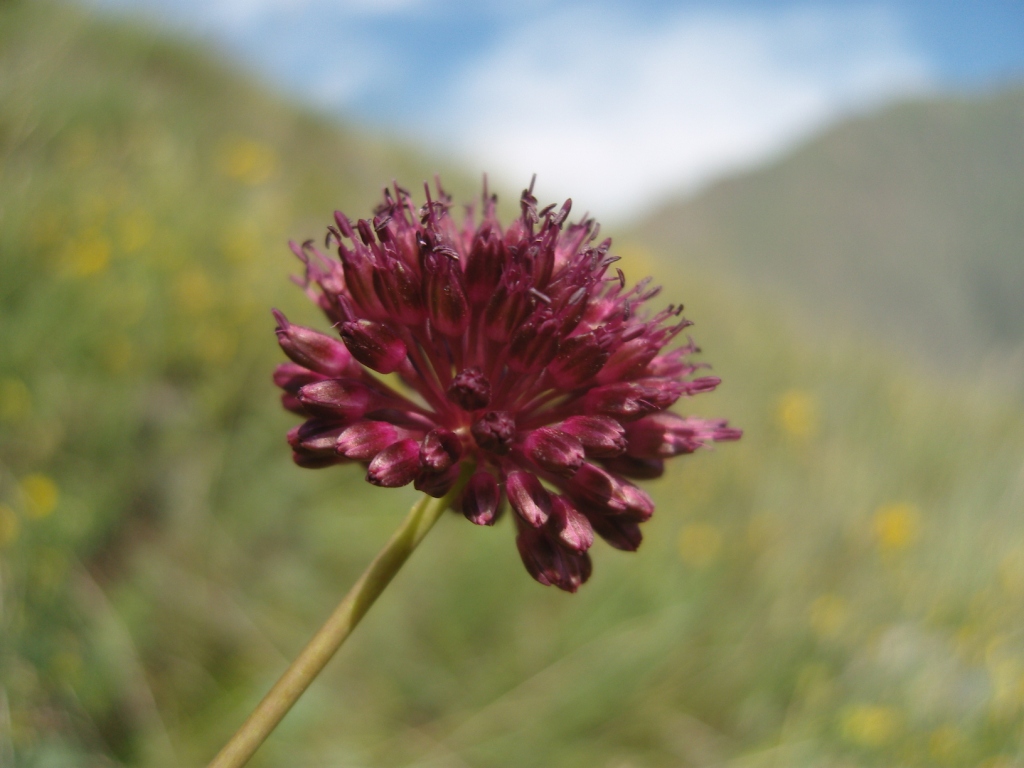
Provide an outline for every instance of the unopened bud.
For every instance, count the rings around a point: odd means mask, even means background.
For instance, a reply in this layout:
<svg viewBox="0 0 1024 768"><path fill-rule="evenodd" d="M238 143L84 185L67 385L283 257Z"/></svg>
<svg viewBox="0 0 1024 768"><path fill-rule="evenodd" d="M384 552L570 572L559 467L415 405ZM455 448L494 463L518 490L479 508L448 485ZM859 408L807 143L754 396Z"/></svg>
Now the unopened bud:
<svg viewBox="0 0 1024 768"><path fill-rule="evenodd" d="M486 413L472 425L471 432L478 446L482 449L499 455L503 455L509 452L516 433L515 419L507 411L491 411Z"/></svg>
<svg viewBox="0 0 1024 768"><path fill-rule="evenodd" d="M455 337L460 336L466 331L470 318L469 308L464 288L462 271L457 261L443 251L431 251L425 255L423 262L424 282L424 292L427 313L433 327L442 334Z"/></svg>
<svg viewBox="0 0 1024 768"><path fill-rule="evenodd" d="M380 452L371 462L368 468L366 478L371 484L383 487L398 487L406 485L414 480L420 470L419 457L419 444L416 440L409 438L400 441L389 446Z"/></svg>
<svg viewBox="0 0 1024 768"><path fill-rule="evenodd" d="M334 421L326 421L315 419L310 419L289 431L287 438L290 445L296 452L308 456L331 456L335 453L334 448L335 443L344 426Z"/></svg>
<svg viewBox="0 0 1024 768"><path fill-rule="evenodd" d="M337 453L352 459L362 461L369 461L384 449L405 437L408 433L387 422L377 421L360 421L341 432L337 439L335 446Z"/></svg>
<svg viewBox="0 0 1024 768"><path fill-rule="evenodd" d="M462 454L462 444L460 439L455 433L445 429L434 429L424 437L420 450L420 461L423 468L431 472L443 472L457 463Z"/></svg>
<svg viewBox="0 0 1024 768"><path fill-rule="evenodd" d="M547 369L548 374L558 387L567 390L579 387L592 380L602 369L609 357L608 352L602 348L592 333L586 333L563 340L553 361Z"/></svg>
<svg viewBox="0 0 1024 768"><path fill-rule="evenodd" d="M654 358L659 350L659 346L650 339L644 337L640 337L621 344L614 350L598 375L596 380L600 384L606 384L618 381L634 379L642 374L648 365Z"/></svg>
<svg viewBox="0 0 1024 768"><path fill-rule="evenodd" d="M530 432L523 442L523 452L533 461L543 469L556 474L570 475L578 469L584 460L584 447L576 437L551 427L541 427Z"/></svg>
<svg viewBox="0 0 1024 768"><path fill-rule="evenodd" d="M524 565L533 578L543 585L554 586L569 592L575 592L589 577L593 568L588 554L571 551L560 546L547 530L536 530L526 526L520 526L516 541L517 547Z"/></svg>
<svg viewBox="0 0 1024 768"><path fill-rule="evenodd" d="M287 392L294 394L298 392L301 387L314 382L323 381L326 377L303 366L295 363L282 363L276 367L273 376L274 383Z"/></svg>
<svg viewBox="0 0 1024 768"><path fill-rule="evenodd" d="M649 414L669 407L677 400L684 390L684 384L673 381L652 379L617 383L594 388L588 392L584 398L583 405L588 414L609 416L622 420L634 420Z"/></svg>
<svg viewBox="0 0 1024 768"><path fill-rule="evenodd" d="M483 327L487 339L497 342L506 342L525 317L528 307L523 291L509 288L504 284L499 284L487 304L483 314Z"/></svg>
<svg viewBox="0 0 1024 768"><path fill-rule="evenodd" d="M537 324L532 322L528 323L515 332L510 342L507 362L509 369L517 373L535 373L552 362L558 350L559 323L552 319Z"/></svg>
<svg viewBox="0 0 1024 768"><path fill-rule="evenodd" d="M423 470L416 476L414 485L415 489L435 498L442 498L451 490L459 476L460 468L457 463L444 470L438 471Z"/></svg>
<svg viewBox="0 0 1024 768"><path fill-rule="evenodd" d="M341 334L347 348L358 361L372 370L385 374L395 371L406 358L407 350L405 343L386 324L368 320L358 320L344 323L341 327Z"/></svg>
<svg viewBox="0 0 1024 768"><path fill-rule="evenodd" d="M454 377L446 393L449 400L457 405L465 411L473 411L487 407L490 401L491 391L490 383L479 367L471 367L462 371Z"/></svg>
<svg viewBox="0 0 1024 768"><path fill-rule="evenodd" d="M366 386L352 379L330 379L302 386L297 395L307 412L312 415L351 421L360 418L367 410L372 398L372 393Z"/></svg>
<svg viewBox="0 0 1024 768"><path fill-rule="evenodd" d="M642 535L638 522L623 516L611 516L587 513L596 533L602 537L612 547L625 551L636 551L642 542Z"/></svg>
<svg viewBox="0 0 1024 768"><path fill-rule="evenodd" d="M487 301L492 295L500 280L504 266L509 258L499 227L491 226L480 230L475 238L467 259L465 277L468 297L474 304L481 304Z"/></svg>
<svg viewBox="0 0 1024 768"><path fill-rule="evenodd" d="M603 460L602 464L610 471L627 478L644 480L660 478L664 473L664 460L657 458L639 458L627 455L623 455Z"/></svg>
<svg viewBox="0 0 1024 768"><path fill-rule="evenodd" d="M691 395L713 391L722 382L719 377L710 376L695 379L687 382L683 382L683 392L687 395Z"/></svg>
<svg viewBox="0 0 1024 768"><path fill-rule="evenodd" d="M594 538L594 532L590 522L568 499L560 495L552 495L551 500L551 518L548 525L555 530L562 545L577 553L585 552L592 546Z"/></svg>
<svg viewBox="0 0 1024 768"><path fill-rule="evenodd" d="M627 446L623 427L614 419L601 416L573 416L556 425L557 429L578 439L582 445L588 457L599 458L608 458L620 455L625 451Z"/></svg>
<svg viewBox="0 0 1024 768"><path fill-rule="evenodd" d="M343 463L347 460L337 455L310 455L293 450L292 457L295 464L300 467L310 469L318 469Z"/></svg>
<svg viewBox="0 0 1024 768"><path fill-rule="evenodd" d="M411 326L418 325L424 317L424 312L421 283L415 273L399 259L394 259L385 267L379 267L375 269L373 277L375 291L388 314L394 321Z"/></svg>
<svg viewBox="0 0 1024 768"><path fill-rule="evenodd" d="M551 503L549 494L540 483L536 476L529 472L518 470L508 473L506 479L506 494L512 507L523 520L533 527L539 527L547 521L550 515Z"/></svg>
<svg viewBox="0 0 1024 768"><path fill-rule="evenodd" d="M645 492L602 469L592 464L585 462L570 480L568 488L574 499L612 515L624 515L639 519L647 519L653 511L653 503Z"/></svg>
<svg viewBox="0 0 1024 768"><path fill-rule="evenodd" d="M726 441L739 439L742 434L741 430L729 429L725 420L708 420L693 418L684 418L672 413L656 413L628 425L626 432L628 443L628 455L640 458L666 458L693 452L711 441Z"/></svg>
<svg viewBox="0 0 1024 768"><path fill-rule="evenodd" d="M491 473L484 471L477 471L470 479L463 493L462 502L462 511L465 517L472 522L479 525L492 525L499 518L500 490L497 481Z"/></svg>
<svg viewBox="0 0 1024 768"><path fill-rule="evenodd" d="M299 365L328 377L342 376L352 359L352 355L341 342L311 329L291 324L280 310L272 310L278 324L276 331L280 346L287 356Z"/></svg>

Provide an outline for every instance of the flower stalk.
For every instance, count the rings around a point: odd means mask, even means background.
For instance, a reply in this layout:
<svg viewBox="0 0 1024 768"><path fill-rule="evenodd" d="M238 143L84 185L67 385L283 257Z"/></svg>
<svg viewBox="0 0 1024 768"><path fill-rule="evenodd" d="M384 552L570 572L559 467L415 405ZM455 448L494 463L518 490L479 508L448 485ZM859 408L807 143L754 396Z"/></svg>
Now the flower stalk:
<svg viewBox="0 0 1024 768"><path fill-rule="evenodd" d="M243 767L323 669L439 518L458 496L473 473L473 466L468 463L463 466L458 480L444 497L438 499L425 495L413 507L401 525L348 592L328 619L232 738L211 762L208 768L238 768Z"/></svg>

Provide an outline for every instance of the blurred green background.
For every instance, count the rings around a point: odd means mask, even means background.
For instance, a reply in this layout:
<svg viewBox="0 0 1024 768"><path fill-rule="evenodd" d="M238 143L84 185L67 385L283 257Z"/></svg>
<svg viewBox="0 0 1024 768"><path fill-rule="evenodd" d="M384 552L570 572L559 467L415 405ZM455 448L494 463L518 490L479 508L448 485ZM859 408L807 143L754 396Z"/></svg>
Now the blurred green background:
<svg viewBox="0 0 1024 768"><path fill-rule="evenodd" d="M669 301L682 301L723 387L680 408L728 418L746 431L742 441L681 460L650 487L659 505L638 554L597 546L593 580L574 597L535 584L520 565L508 522L482 530L453 515L443 519L337 658L252 762L253 766L984 766L1024 765L1024 409L1020 393L1023 98L1011 91L980 101L909 105L838 128L771 168L722 184L616 235L627 276L656 275ZM392 177L411 185L440 171L459 200L478 194L474 173L360 133L281 99L198 46L50 3L6 2L0 13L0 766L180 766L205 764L283 670L405 514L416 494L370 488L355 468L308 472L293 466L283 436L295 418L281 411L269 374L279 359L269 307L311 325L320 320L287 276L296 269L284 241L320 236L335 207L363 216ZM836 257L819 275L808 260L818 250ZM936 198L919 216L910 204L923 189ZM961 169L931 164L955 151ZM876 161L881 146L902 163Z"/></svg>

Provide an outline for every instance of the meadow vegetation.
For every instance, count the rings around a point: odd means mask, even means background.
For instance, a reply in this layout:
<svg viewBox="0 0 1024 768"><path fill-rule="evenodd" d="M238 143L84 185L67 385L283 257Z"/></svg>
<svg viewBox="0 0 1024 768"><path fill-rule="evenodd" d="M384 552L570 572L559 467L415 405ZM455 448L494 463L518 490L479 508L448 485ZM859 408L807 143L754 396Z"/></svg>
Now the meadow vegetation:
<svg viewBox="0 0 1024 768"><path fill-rule="evenodd" d="M295 419L282 411L269 375L280 358L269 308L278 305L295 321L323 325L287 276L297 269L284 241L321 236L333 208L364 216L391 177L414 185L439 169L409 149L375 140L268 93L207 52L128 23L98 20L68 6L8 1L0 15L0 766L200 766L216 752L320 623L404 515L416 493L371 488L356 467L311 472L293 466L283 437ZM595 546L595 576L576 596L540 587L521 568L508 520L485 530L453 514L442 520L337 658L253 761L257 766L853 766L1019 766L1024 708L1024 412L998 388L928 379L861 336L822 339L769 295L744 289L719 273L684 269L675 250L649 251L624 242L623 267L630 280L650 272L666 286L664 301L684 301L697 338L724 385L691 405L745 428L744 440L683 459L650 486L659 507L635 555ZM459 169L440 168L458 200L476 193Z"/></svg>

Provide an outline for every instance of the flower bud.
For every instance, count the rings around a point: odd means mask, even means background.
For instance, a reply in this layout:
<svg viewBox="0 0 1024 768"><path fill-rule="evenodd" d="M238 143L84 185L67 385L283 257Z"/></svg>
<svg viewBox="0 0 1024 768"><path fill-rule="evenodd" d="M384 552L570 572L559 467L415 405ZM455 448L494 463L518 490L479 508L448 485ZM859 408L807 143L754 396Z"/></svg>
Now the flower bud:
<svg viewBox="0 0 1024 768"><path fill-rule="evenodd" d="M483 326L486 338L496 342L507 342L515 329L520 325L528 309L526 300L522 290L509 288L502 282L496 289L485 307L483 318Z"/></svg>
<svg viewBox="0 0 1024 768"><path fill-rule="evenodd" d="M282 405L286 410L299 415L306 415L307 413L302 404L296 396L288 392L284 392L281 396Z"/></svg>
<svg viewBox="0 0 1024 768"><path fill-rule="evenodd" d="M272 310L279 325L276 330L279 344L287 356L299 365L328 377L342 376L353 357L341 342L311 329L291 324L280 310Z"/></svg>
<svg viewBox="0 0 1024 768"><path fill-rule="evenodd" d="M559 388L570 390L582 386L594 378L603 367L610 356L599 344L593 333L586 333L563 340L554 359L547 370L549 376Z"/></svg>
<svg viewBox="0 0 1024 768"><path fill-rule="evenodd" d="M614 419L601 416L573 416L554 426L562 432L576 437L582 445L588 457L599 458L608 458L620 455L625 451L627 446L623 427Z"/></svg>
<svg viewBox="0 0 1024 768"><path fill-rule="evenodd" d="M507 496L512 507L525 522L534 527L539 527L547 521L550 515L551 505L550 496L535 475L526 471L516 470L507 474L505 487Z"/></svg>
<svg viewBox="0 0 1024 768"><path fill-rule="evenodd" d="M273 375L273 380L276 385L289 393L296 394L303 385L319 381L323 381L326 377L295 363L284 363L277 366Z"/></svg>
<svg viewBox="0 0 1024 768"><path fill-rule="evenodd" d="M422 469L416 477L414 484L415 489L435 498L441 498L449 492L458 478L460 471L458 464L454 464L444 470L434 471Z"/></svg>
<svg viewBox="0 0 1024 768"><path fill-rule="evenodd" d="M679 453L690 453L702 444L699 440L695 440L691 431L686 429L684 419L676 414L665 412L650 415L628 425L626 432L629 455L638 458L659 458L673 456Z"/></svg>
<svg viewBox="0 0 1024 768"><path fill-rule="evenodd" d="M489 411L476 421L471 428L471 432L477 444L481 449L503 456L509 452L516 433L516 425L513 417L507 411Z"/></svg>
<svg viewBox="0 0 1024 768"><path fill-rule="evenodd" d="M449 336L461 336L467 329L470 318L469 308L464 289L462 271L457 260L443 251L431 251L425 255L423 260L424 282L423 288L427 313L433 327L442 334Z"/></svg>
<svg viewBox="0 0 1024 768"><path fill-rule="evenodd" d="M386 267L375 268L373 277L374 287L382 305L390 318L405 325L414 326L420 324L424 317L422 287L418 278L409 267L397 259L392 259Z"/></svg>
<svg viewBox="0 0 1024 768"><path fill-rule="evenodd" d="M639 458L627 455L623 455L600 460L604 467L610 471L623 477L634 479L655 479L661 477L664 473L664 460L659 458Z"/></svg>
<svg viewBox="0 0 1024 768"><path fill-rule="evenodd" d="M339 253L342 263L346 290L359 309L362 316L367 317L380 318L386 315L375 290L373 282L374 265L368 257L368 252L363 245L356 244L352 250L339 245Z"/></svg>
<svg viewBox="0 0 1024 768"><path fill-rule="evenodd" d="M507 362L509 369L517 373L535 373L551 363L558 350L558 339L559 325L555 320L549 319L537 324L530 322L520 328L511 338Z"/></svg>
<svg viewBox="0 0 1024 768"><path fill-rule="evenodd" d="M573 499L611 515L623 515L642 520L648 519L653 511L653 503L645 492L604 470L590 463L584 463L569 481L568 489Z"/></svg>
<svg viewBox="0 0 1024 768"><path fill-rule="evenodd" d="M366 478L371 484L383 487L398 487L406 485L414 480L420 470L419 457L419 444L415 439L407 438L391 445L380 452L371 462L368 468Z"/></svg>
<svg viewBox="0 0 1024 768"><path fill-rule="evenodd" d="M588 414L611 416L620 420L634 420L648 414L671 406L683 392L684 386L678 382L654 379L623 382L596 387L586 394L583 401L584 408Z"/></svg>
<svg viewBox="0 0 1024 768"><path fill-rule="evenodd" d="M367 410L372 398L372 393L366 386L352 379L331 379L304 385L298 392L298 397L306 411L313 415L350 421L360 418Z"/></svg>
<svg viewBox="0 0 1024 768"><path fill-rule="evenodd" d="M318 469L343 463L347 460L337 455L308 455L293 450L292 458L294 463L300 467L310 469Z"/></svg>
<svg viewBox="0 0 1024 768"><path fill-rule="evenodd" d="M454 377L446 393L449 400L467 412L485 408L490 403L491 390L490 383L479 367L471 367L462 371Z"/></svg>
<svg viewBox="0 0 1024 768"><path fill-rule="evenodd" d="M334 447L337 453L351 459L362 461L369 461L387 447L406 437L408 433L387 422L364 420L352 425L341 432L337 439Z"/></svg>
<svg viewBox="0 0 1024 768"><path fill-rule="evenodd" d="M311 419L289 431L287 438L289 443L295 452L307 456L334 456L334 446L339 434L344 430L344 426L339 424L335 421L327 421L316 419Z"/></svg>
<svg viewBox="0 0 1024 768"><path fill-rule="evenodd" d="M648 365L658 353L659 346L650 339L645 337L640 337L621 344L612 352L609 358L597 376L597 382L602 385L620 381L633 379L642 374Z"/></svg>
<svg viewBox="0 0 1024 768"><path fill-rule="evenodd" d="M640 458L665 458L691 453L711 441L726 441L738 439L742 435L741 431L728 428L724 420L707 420L692 418L684 418L672 413L657 413L643 418L629 425L626 430L629 456Z"/></svg>
<svg viewBox="0 0 1024 768"><path fill-rule="evenodd" d="M465 517L472 522L479 525L492 525L499 518L501 494L497 481L491 473L484 471L478 471L472 475L463 493L462 502L462 511Z"/></svg>
<svg viewBox="0 0 1024 768"><path fill-rule="evenodd" d="M523 442L523 452L542 469L556 474L571 475L580 467L584 458L584 448L580 441L575 437L550 427L541 427L530 432Z"/></svg>
<svg viewBox="0 0 1024 768"><path fill-rule="evenodd" d="M517 547L525 567L534 579L547 586L554 586L569 592L574 592L589 578L592 568L589 555L566 550L553 540L545 529L541 531L532 529L527 526L520 526L516 541Z"/></svg>
<svg viewBox="0 0 1024 768"><path fill-rule="evenodd" d="M508 259L507 250L498 227L484 225L474 239L466 264L465 276L468 299L478 305L484 303L491 297L501 278L503 269Z"/></svg>
<svg viewBox="0 0 1024 768"><path fill-rule="evenodd" d="M341 334L347 348L358 361L372 370L385 374L395 371L406 358L407 350L405 343L385 324L368 320L358 320L344 323L341 327Z"/></svg>
<svg viewBox="0 0 1024 768"><path fill-rule="evenodd" d="M710 376L695 379L687 382L683 382L682 389L687 396L712 391L722 382L719 377Z"/></svg>
<svg viewBox="0 0 1024 768"><path fill-rule="evenodd" d="M612 547L625 551L636 551L643 540L638 522L622 516L609 516L601 514L593 514L589 510L585 510L590 521L596 533L602 537Z"/></svg>
<svg viewBox="0 0 1024 768"><path fill-rule="evenodd" d="M455 433L445 429L434 429L424 437L420 450L420 458L421 466L426 470L432 472L443 472L457 463L462 454L462 444L460 439Z"/></svg>
<svg viewBox="0 0 1024 768"><path fill-rule="evenodd" d="M621 482L617 490L617 497L624 508L623 514L639 522L644 522L652 516L654 509L654 502L647 493L638 487L627 482Z"/></svg>
<svg viewBox="0 0 1024 768"><path fill-rule="evenodd" d="M592 546L594 538L593 527L587 518L566 498L560 495L551 495L551 518L548 524L557 534L561 544L574 552L581 553L586 551Z"/></svg>

